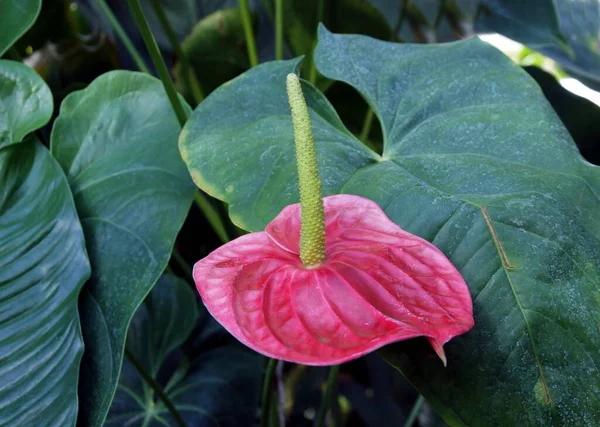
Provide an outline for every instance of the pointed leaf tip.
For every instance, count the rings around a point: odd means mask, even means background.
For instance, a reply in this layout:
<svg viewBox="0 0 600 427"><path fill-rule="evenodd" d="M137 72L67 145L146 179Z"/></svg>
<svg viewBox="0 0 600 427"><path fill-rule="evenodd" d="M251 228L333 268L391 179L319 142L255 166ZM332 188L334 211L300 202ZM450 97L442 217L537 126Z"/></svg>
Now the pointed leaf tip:
<svg viewBox="0 0 600 427"><path fill-rule="evenodd" d="M224 327L243 343L267 356L293 362L314 365L330 365L352 360L390 343L419 336L426 336L444 364L446 360L443 344L473 327L471 295L463 279L447 258L432 244L403 230L391 221L375 202L353 195L337 195L324 198L326 236L326 261L315 269L305 269L299 257L300 205L287 206L267 227L266 231L243 236L221 247L195 265L194 276L199 293L210 312Z"/></svg>

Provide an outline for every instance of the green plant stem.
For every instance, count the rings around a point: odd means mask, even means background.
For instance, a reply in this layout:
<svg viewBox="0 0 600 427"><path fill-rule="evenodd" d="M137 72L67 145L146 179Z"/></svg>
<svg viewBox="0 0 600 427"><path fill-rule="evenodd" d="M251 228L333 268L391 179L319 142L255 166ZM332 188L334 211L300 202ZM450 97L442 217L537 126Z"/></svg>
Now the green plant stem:
<svg viewBox="0 0 600 427"><path fill-rule="evenodd" d="M187 56L183 50L173 29L169 21L159 0L150 0L150 2L160 23L168 38L181 64L183 74L188 80L196 104L198 104L204 99L204 95L197 77L191 65Z"/></svg>
<svg viewBox="0 0 600 427"><path fill-rule="evenodd" d="M270 409L271 385L273 378L274 373L277 365L277 359L269 359L266 369L265 373L265 377L263 385L261 407L261 412L260 427L268 427L270 418Z"/></svg>
<svg viewBox="0 0 600 427"><path fill-rule="evenodd" d="M363 123L363 127L360 136L361 141L368 141L368 137L370 133L374 116L374 110L369 106Z"/></svg>
<svg viewBox="0 0 600 427"><path fill-rule="evenodd" d="M363 126L360 137L361 141L368 143L368 137L370 133L372 126L374 116L374 112L370 106L368 106L368 110L366 114L364 119ZM404 19L405 15L405 10L407 6L407 0L402 0L400 12L398 18L390 36L390 41L394 41Z"/></svg>
<svg viewBox="0 0 600 427"><path fill-rule="evenodd" d="M186 277L191 284L194 284L194 281L192 272L192 268L185 260L178 250L174 248L172 253L172 257L173 259L179 267L183 270Z"/></svg>
<svg viewBox="0 0 600 427"><path fill-rule="evenodd" d="M174 420L179 427L186 427L186 423L181 416L161 387L145 369L132 353L125 347L125 355L128 360L140 375L152 389L164 404L173 417Z"/></svg>
<svg viewBox="0 0 600 427"><path fill-rule="evenodd" d="M322 22L324 17L324 0L318 0L317 7L317 29L315 32L313 44L312 49L312 60L310 64L309 77L309 81L315 86L317 79L317 74L315 56L315 51L318 41L318 24Z"/></svg>
<svg viewBox="0 0 600 427"><path fill-rule="evenodd" d="M340 365L335 365L330 368L326 388L316 420L315 427L323 427L324 425L326 416L333 397L334 390L337 388L337 382L339 374Z"/></svg>
<svg viewBox="0 0 600 427"><path fill-rule="evenodd" d="M139 53L109 7L105 0L96 0L96 2L110 23L115 32L136 64L139 70L145 73L152 74Z"/></svg>
<svg viewBox="0 0 600 427"><path fill-rule="evenodd" d="M249 10L247 0L239 0L239 6L241 11L242 19L246 42L249 60L251 68L259 64L258 59L256 44L254 36L253 29L252 21Z"/></svg>
<svg viewBox="0 0 600 427"><path fill-rule="evenodd" d="M131 12L136 22L138 28L142 36L153 63L160 77L170 102L180 124L183 127L187 119L187 114L177 93L170 75L148 23L140 5L139 0L127 0Z"/></svg>
<svg viewBox="0 0 600 427"><path fill-rule="evenodd" d="M214 230L217 235L223 243L227 243L230 240L225 227L224 223L222 221L220 216L216 210L213 206L205 197L202 192L198 191L195 195L195 201L197 205L203 213L211 226Z"/></svg>
<svg viewBox="0 0 600 427"><path fill-rule="evenodd" d="M419 394L419 396L415 402L411 411L404 425L404 427L411 427L418 416L423 405L425 400L423 396Z"/></svg>
<svg viewBox="0 0 600 427"><path fill-rule="evenodd" d="M275 59L279 60L283 59L283 0L275 0Z"/></svg>

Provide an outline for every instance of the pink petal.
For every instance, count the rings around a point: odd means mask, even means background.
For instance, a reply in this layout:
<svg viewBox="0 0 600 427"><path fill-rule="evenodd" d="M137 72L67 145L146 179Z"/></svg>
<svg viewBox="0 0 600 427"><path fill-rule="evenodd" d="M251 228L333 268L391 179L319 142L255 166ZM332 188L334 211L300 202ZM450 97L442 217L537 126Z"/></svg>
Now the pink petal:
<svg viewBox="0 0 600 427"><path fill-rule="evenodd" d="M324 198L326 222L326 262L316 268L305 270L297 254L300 230L300 205L289 205L268 225L265 232L249 234L222 246L194 266L194 277L201 296L210 313L231 333L246 345L267 356L299 363L315 365L331 365L354 359L392 342L419 336L426 336L436 352L445 363L443 344L473 327L471 296L463 279L443 253L430 243L403 230L390 220L376 203L358 196L337 195Z"/></svg>

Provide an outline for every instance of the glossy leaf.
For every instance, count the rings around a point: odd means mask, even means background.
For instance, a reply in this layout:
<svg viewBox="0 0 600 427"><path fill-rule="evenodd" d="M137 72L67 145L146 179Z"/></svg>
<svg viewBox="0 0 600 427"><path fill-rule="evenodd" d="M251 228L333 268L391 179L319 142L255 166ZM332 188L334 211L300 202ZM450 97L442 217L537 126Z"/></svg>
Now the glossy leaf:
<svg viewBox="0 0 600 427"><path fill-rule="evenodd" d="M63 102L51 136L52 152L67 174L85 234L92 267L92 276L79 300L86 351L82 364L81 403L81 421L87 426L101 426L109 407L118 380L128 325L133 315L166 266L176 237L192 201L194 190L177 150L178 123L160 83L157 79L138 73L116 71L102 75L84 90L69 95Z"/></svg>
<svg viewBox="0 0 600 427"><path fill-rule="evenodd" d="M33 136L23 142L0 150L0 426L75 425L78 409L77 388L83 345L77 308L77 299L80 289L91 273L84 245L84 238L67 181L60 167L46 149Z"/></svg>
<svg viewBox="0 0 600 427"><path fill-rule="evenodd" d="M437 245L450 259L466 280L474 301L475 328L445 345L448 362L446 370L418 340L391 347L386 354L449 422L470 425L562 424L595 425L600 421L598 314L600 310L597 294L600 260L598 211L600 188L600 171L582 159L568 133L548 105L534 81L499 52L476 39L444 45L403 45L380 42L361 36L339 36L322 29L316 55L318 70L329 78L343 81L358 89L374 109L382 125L385 146L381 158L367 150L346 131L323 95L307 84L304 88L314 125L322 178L326 192L359 194L377 202L395 223ZM180 139L182 153L198 186L229 203L233 220L247 229L261 230L282 207L298 201L292 154L292 134L284 90L286 74L296 69L297 61L264 64L218 90L195 110Z"/></svg>
<svg viewBox="0 0 600 427"><path fill-rule="evenodd" d="M325 260L312 268L305 268L300 257L300 204L289 205L267 226L266 231L245 235L219 248L194 265L194 280L204 303L212 315L233 335L246 345L269 357L309 365L334 365L358 358L387 344L421 335L427 337L439 357L446 363L443 345L455 336L465 333L473 326L472 305L468 288L460 275L441 252L428 242L401 229L386 217L378 205L367 199L350 195L336 195L323 198L326 231Z"/></svg>
<svg viewBox="0 0 600 427"><path fill-rule="evenodd" d="M20 142L27 134L45 125L50 119L53 108L52 95L49 88L38 74L26 65L14 61L0 60L0 113L0 149L12 144Z"/></svg>
<svg viewBox="0 0 600 427"><path fill-rule="evenodd" d="M0 0L0 17L2 17L2 26L0 29L0 57L4 54L20 36L24 34L34 23L40 11L42 2L41 0L21 0L17 1L11 0Z"/></svg>
<svg viewBox="0 0 600 427"><path fill-rule="evenodd" d="M213 321L203 307L199 312L195 294L189 285L177 277L165 275L158 282L146 300L136 313L128 333L127 346L129 351L150 375L162 385L168 397L188 426L218 426L253 425L263 373L262 357L234 345L234 340ZM105 426L177 426L163 402L142 379L127 359L124 363L117 392ZM193 334L186 346L179 348L188 338L194 329Z"/></svg>

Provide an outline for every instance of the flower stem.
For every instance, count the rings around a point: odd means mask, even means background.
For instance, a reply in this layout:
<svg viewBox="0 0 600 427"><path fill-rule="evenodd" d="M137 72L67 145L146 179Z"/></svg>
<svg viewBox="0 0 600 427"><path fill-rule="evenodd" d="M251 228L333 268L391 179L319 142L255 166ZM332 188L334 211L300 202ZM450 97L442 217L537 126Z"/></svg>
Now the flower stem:
<svg viewBox="0 0 600 427"><path fill-rule="evenodd" d="M173 417L176 424L180 427L187 427L185 422L173 404L160 386L145 369L133 354L125 347L125 356L144 380L156 394L164 404Z"/></svg>
<svg viewBox="0 0 600 427"><path fill-rule="evenodd" d="M322 185L319 176L316 150L308 108L303 95L299 78L294 74L287 74L287 89L293 125L297 164L300 195L301 213L300 257L304 266L309 268L320 264L325 258L325 236L324 209L322 197Z"/></svg>
<svg viewBox="0 0 600 427"><path fill-rule="evenodd" d="M252 67L258 65L258 58L256 45L253 30L252 21L249 10L247 0L239 0L239 4L242 16L243 27L244 29L247 48L250 65Z"/></svg>
<svg viewBox="0 0 600 427"><path fill-rule="evenodd" d="M139 70L147 74L152 74L137 50L109 7L105 0L96 0L96 2L110 23L115 32L136 64Z"/></svg>
<svg viewBox="0 0 600 427"><path fill-rule="evenodd" d="M170 23L159 0L149 0L158 18L160 23L168 38L181 64L182 70L182 75L187 79L193 95L195 103L198 104L204 99L204 95L197 77L191 65L187 56L184 52Z"/></svg>
<svg viewBox="0 0 600 427"><path fill-rule="evenodd" d="M279 60L283 59L283 0L275 0L275 59Z"/></svg>
<svg viewBox="0 0 600 427"><path fill-rule="evenodd" d="M311 56L312 60L310 64L309 77L309 81L315 86L317 79L317 75L315 55L315 49L317 45L318 41L317 32L315 32L314 40L313 43ZM318 0L317 7L317 29L319 23L323 21L324 15L324 0Z"/></svg>
<svg viewBox="0 0 600 427"><path fill-rule="evenodd" d="M265 377L263 385L262 395L261 410L261 414L260 423L261 427L269 427L270 409L271 385L277 364L277 359L270 358L268 362L265 373Z"/></svg>
<svg viewBox="0 0 600 427"><path fill-rule="evenodd" d="M423 396L419 394L419 396L415 402L411 411L404 425L404 427L411 427L418 416L425 400Z"/></svg>
<svg viewBox="0 0 600 427"><path fill-rule="evenodd" d="M330 405L332 400L334 391L337 387L337 382L339 374L340 365L335 365L330 368L326 387L324 395L322 401L316 420L315 427L320 427L324 426L325 419Z"/></svg>
<svg viewBox="0 0 600 427"><path fill-rule="evenodd" d="M366 144L368 141L368 137L370 133L374 116L374 110L368 106L368 108L364 121L363 126L360 137L361 141L365 142Z"/></svg>
<svg viewBox="0 0 600 427"><path fill-rule="evenodd" d="M148 23L140 5L139 0L127 0L129 7L148 50L153 63L159 75L173 109L181 126L185 125L188 115L176 91L170 75Z"/></svg>
<svg viewBox="0 0 600 427"><path fill-rule="evenodd" d="M189 282L189 283L193 285L195 283L192 272L192 267L187 263L183 257L175 247L172 253L172 258L179 267L184 273L186 278Z"/></svg>
<svg viewBox="0 0 600 427"><path fill-rule="evenodd" d="M215 232L219 238L223 243L227 243L230 240L228 235L224 224L220 216L216 210L213 206L199 190L194 196L195 202L204 215Z"/></svg>

